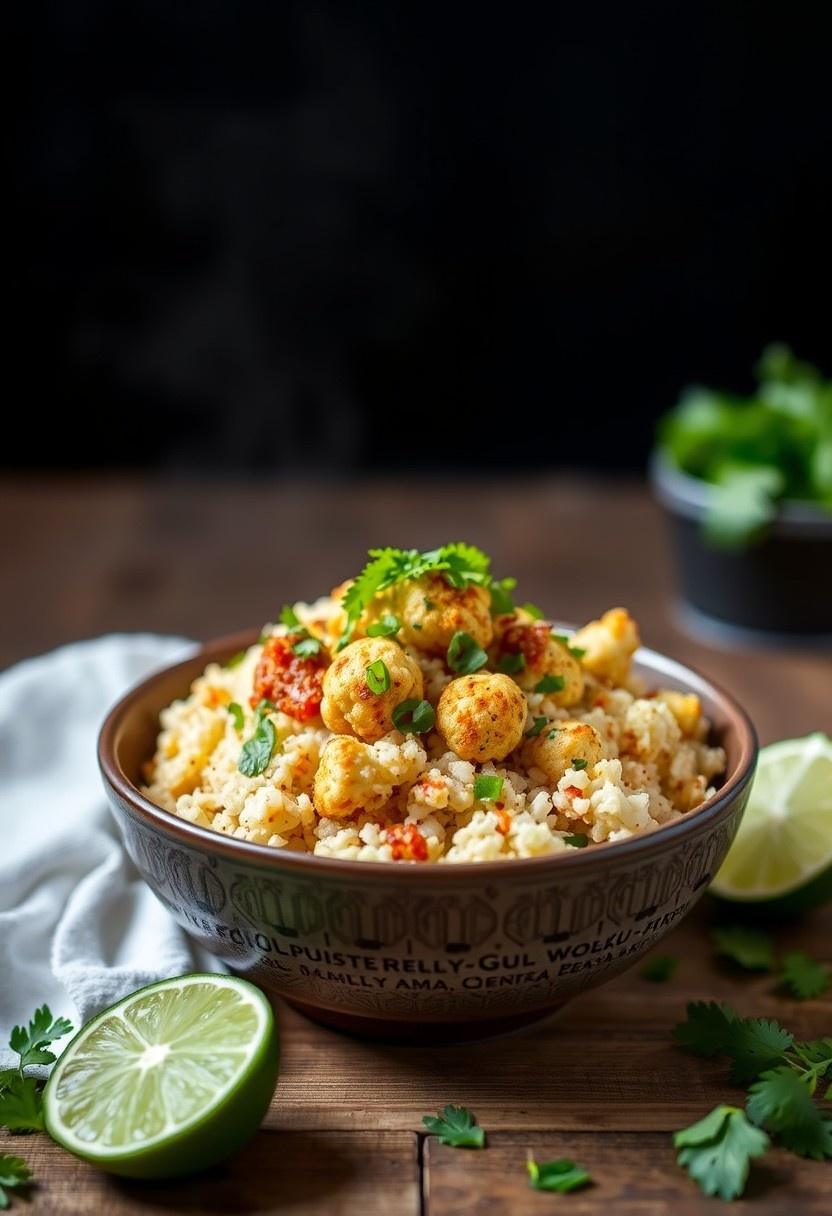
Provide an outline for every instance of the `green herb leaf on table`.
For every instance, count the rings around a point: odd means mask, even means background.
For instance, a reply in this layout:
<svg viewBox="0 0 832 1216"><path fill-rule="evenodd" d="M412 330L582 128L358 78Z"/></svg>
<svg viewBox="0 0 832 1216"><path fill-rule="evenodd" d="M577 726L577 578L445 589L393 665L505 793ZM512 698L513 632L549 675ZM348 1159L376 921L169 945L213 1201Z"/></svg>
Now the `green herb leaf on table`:
<svg viewBox="0 0 832 1216"><path fill-rule="evenodd" d="M435 1135L441 1143L452 1147L483 1148L485 1140L485 1130L477 1124L476 1118L471 1111L464 1107L455 1107L449 1103L438 1116L424 1116L421 1121L431 1135Z"/></svg>
<svg viewBox="0 0 832 1216"><path fill-rule="evenodd" d="M279 617L280 622L291 629L297 629L301 624L292 605L288 604L283 604Z"/></svg>
<svg viewBox="0 0 832 1216"><path fill-rule="evenodd" d="M535 685L533 691L536 693L546 693L562 691L565 686L565 677L558 675L546 675Z"/></svg>
<svg viewBox="0 0 832 1216"><path fill-rule="evenodd" d="M465 631L456 631L452 637L447 650L447 664L451 669L459 674L472 674L484 666L488 662L488 657L484 649Z"/></svg>
<svg viewBox="0 0 832 1216"><path fill-rule="evenodd" d="M475 777L474 784L474 798L480 800L495 800L500 796L503 786L503 778L495 775L484 774L480 774Z"/></svg>
<svg viewBox="0 0 832 1216"><path fill-rule="evenodd" d="M396 706L392 714L392 720L395 727L402 733L424 734L432 730L435 722L435 712L433 706L426 700L407 699Z"/></svg>
<svg viewBox="0 0 832 1216"><path fill-rule="evenodd" d="M676 1160L690 1175L706 1195L717 1195L726 1200L735 1199L743 1193L747 1179L751 1159L761 1156L767 1149L769 1142L767 1135L747 1120L744 1110L728 1105L722 1105L715 1108L702 1120L674 1134L674 1144L680 1151Z"/></svg>
<svg viewBox="0 0 832 1216"><path fill-rule="evenodd" d="M740 1084L754 1079L764 1071L781 1062L794 1041L792 1034L784 1029L773 1019L751 1018L739 1019L733 1024L727 1050L732 1062L730 1079Z"/></svg>
<svg viewBox="0 0 832 1216"><path fill-rule="evenodd" d="M776 1135L783 1146L796 1154L820 1160L832 1156L832 1118L823 1115L812 1099L808 1086L790 1066L785 1065L765 1072L750 1088L747 1112L754 1123L765 1127Z"/></svg>
<svg viewBox="0 0 832 1216"><path fill-rule="evenodd" d="M712 938L717 952L720 956L728 958L744 969L756 971L771 971L774 966L774 958L771 940L766 934L758 930L741 925L716 927L712 932Z"/></svg>
<svg viewBox="0 0 832 1216"><path fill-rule="evenodd" d="M242 774L249 777L257 776L263 773L271 760L277 745L277 735L274 725L266 715L266 710L270 707L268 703L262 702L256 710L253 735L243 745L237 767Z"/></svg>
<svg viewBox="0 0 832 1216"><path fill-rule="evenodd" d="M568 1159L561 1159L538 1163L529 1151L527 1158L527 1168L530 1184L534 1189L551 1192L568 1193L583 1187L590 1183L591 1177L587 1170Z"/></svg>
<svg viewBox="0 0 832 1216"><path fill-rule="evenodd" d="M641 970L641 977L651 982L665 982L671 979L678 966L679 960L676 956L668 955L658 955L648 961Z"/></svg>
<svg viewBox="0 0 832 1216"><path fill-rule="evenodd" d="M787 987L795 998L802 1000L815 998L823 994L829 986L830 982L829 970L803 952L793 952L786 955L783 960L781 981L783 986Z"/></svg>
<svg viewBox="0 0 832 1216"><path fill-rule="evenodd" d="M832 1075L832 1036L818 1040L794 1043L793 1053L796 1058L791 1061L801 1074L813 1093L819 1080L828 1075Z"/></svg>
<svg viewBox="0 0 832 1216"><path fill-rule="evenodd" d="M726 1052L730 1041L733 1025L740 1019L731 1006L724 1003L707 1002L692 1002L687 1005L687 1019L673 1028L673 1039L679 1045L702 1056L711 1057Z"/></svg>
<svg viewBox="0 0 832 1216"><path fill-rule="evenodd" d="M228 712L232 717L235 729L240 732L243 729L245 720L244 716L244 712L241 706L235 702L230 702L227 707Z"/></svg>
<svg viewBox="0 0 832 1216"><path fill-rule="evenodd" d="M525 737L532 738L539 736L543 729L548 725L549 721L546 717L540 716L534 718L533 724L525 733Z"/></svg>
<svg viewBox="0 0 832 1216"><path fill-rule="evenodd" d="M26 1186L31 1181L31 1171L22 1158L6 1154L0 1154L0 1209L6 1210L10 1205L10 1199L6 1191Z"/></svg>
<svg viewBox="0 0 832 1216"><path fill-rule="evenodd" d="M497 666L497 672L511 675L516 674L524 670L526 666L526 660L525 655L521 652L511 652L502 656Z"/></svg>
<svg viewBox="0 0 832 1216"><path fill-rule="evenodd" d="M379 659L365 667L365 681L371 692L380 695L389 690L391 685L391 679L389 670L383 660Z"/></svg>
<svg viewBox="0 0 832 1216"><path fill-rule="evenodd" d="M8 1082L0 1092L0 1127L4 1127L11 1132L41 1131L44 1127L40 1083L36 1078L15 1073L12 1080Z"/></svg>
<svg viewBox="0 0 832 1216"><path fill-rule="evenodd" d="M73 1030L72 1024L64 1017L54 1018L48 1006L44 1004L34 1014L27 1027L15 1026L11 1033L9 1041L12 1050L20 1055L20 1069L35 1064L51 1064L57 1059L54 1053L46 1049L50 1043L65 1036Z"/></svg>
<svg viewBox="0 0 832 1216"><path fill-rule="evenodd" d="M367 628L367 636L372 637L391 637L395 635L401 627L401 623L396 615L390 613L386 613L377 621L371 624Z"/></svg>

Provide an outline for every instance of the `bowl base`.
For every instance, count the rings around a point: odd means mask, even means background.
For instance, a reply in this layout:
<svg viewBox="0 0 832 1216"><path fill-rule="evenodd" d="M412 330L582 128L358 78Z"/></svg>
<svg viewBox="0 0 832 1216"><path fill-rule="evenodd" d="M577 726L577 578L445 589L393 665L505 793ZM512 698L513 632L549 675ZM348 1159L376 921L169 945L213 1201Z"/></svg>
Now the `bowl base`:
<svg viewBox="0 0 832 1216"><path fill-rule="evenodd" d="M553 1016L568 1004L571 997L535 1010L492 1018L460 1020L402 1020L367 1017L338 1010L322 1008L289 998L283 997L285 1003L315 1023L351 1036L378 1042L430 1047L442 1044L469 1042L513 1032Z"/></svg>

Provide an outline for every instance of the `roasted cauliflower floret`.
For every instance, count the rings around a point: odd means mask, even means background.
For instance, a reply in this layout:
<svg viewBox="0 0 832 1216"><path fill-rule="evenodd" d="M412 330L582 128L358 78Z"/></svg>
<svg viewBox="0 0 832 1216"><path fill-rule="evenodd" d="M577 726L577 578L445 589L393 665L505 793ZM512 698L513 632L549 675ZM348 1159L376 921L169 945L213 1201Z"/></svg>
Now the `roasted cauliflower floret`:
<svg viewBox="0 0 832 1216"><path fill-rule="evenodd" d="M410 735L402 742L395 742L393 737L368 744L349 736L333 736L322 752L315 778L313 798L317 812L322 817L336 819L349 817L359 812L376 813L386 805L397 788L412 784L425 763L426 755L418 739Z"/></svg>
<svg viewBox="0 0 832 1216"><path fill-rule="evenodd" d="M681 741L681 731L675 715L665 703L655 698L640 698L633 701L625 713L619 740L621 754L633 757L644 764L654 764L660 775L666 773Z"/></svg>
<svg viewBox="0 0 832 1216"><path fill-rule="evenodd" d="M527 704L523 692L509 676L500 673L481 672L453 679L443 690L437 708L437 727L450 749L463 759L480 762L504 759L521 741L527 713Z"/></svg>
<svg viewBox="0 0 832 1216"><path fill-rule="evenodd" d="M394 610L402 623L400 639L428 653L444 656L454 633L463 631L470 635L479 646L486 648L491 643L493 632L490 608L490 594L487 588L474 584L461 588L451 587L439 573L402 584Z"/></svg>
<svg viewBox="0 0 832 1216"><path fill-rule="evenodd" d="M636 624L624 608L614 608L605 613L600 620L590 622L575 634L572 641L575 646L584 649L585 653L581 660L583 668L599 679L614 685L624 684L629 673L631 658L640 644L640 640Z"/></svg>
<svg viewBox="0 0 832 1216"><path fill-rule="evenodd" d="M701 719L701 703L699 697L693 693L686 694L675 690L659 690L655 698L669 707L683 734L688 737L693 737L697 735Z"/></svg>
<svg viewBox="0 0 832 1216"><path fill-rule="evenodd" d="M368 742L373 742L393 730L392 712L398 704L409 699L421 700L423 693L423 678L418 664L392 640L382 637L361 639L351 643L334 660L324 674L321 714L327 727L337 734L353 734Z"/></svg>
<svg viewBox="0 0 832 1216"><path fill-rule="evenodd" d="M539 736L528 741L523 748L523 759L528 766L542 770L552 787L556 785L567 770L574 767L577 761L579 769L591 770L596 763L603 758L603 747L600 735L592 725L574 720L554 722L542 731Z"/></svg>
<svg viewBox="0 0 832 1216"><path fill-rule="evenodd" d="M551 627L543 621L525 621L502 618L499 630L499 639L495 652L495 664L508 663L512 665L511 675L524 690L533 690L544 680L543 691L557 704L566 707L576 704L584 693L584 678L580 663L570 652L566 643L553 634Z"/></svg>

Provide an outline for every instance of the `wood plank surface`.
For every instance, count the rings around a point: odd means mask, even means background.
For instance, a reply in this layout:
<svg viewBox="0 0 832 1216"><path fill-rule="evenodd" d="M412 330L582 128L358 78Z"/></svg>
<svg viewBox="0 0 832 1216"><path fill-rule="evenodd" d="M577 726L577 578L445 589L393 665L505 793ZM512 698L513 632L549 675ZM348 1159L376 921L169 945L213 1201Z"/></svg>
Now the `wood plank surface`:
<svg viewBox="0 0 832 1216"><path fill-rule="evenodd" d="M459 1212L509 1216L563 1209L586 1216L692 1216L730 1209L703 1196L674 1162L667 1135L723 1101L740 1101L722 1062L688 1055L672 1045L671 1031L692 999L728 999L743 1013L776 1017L803 1038L832 1034L832 998L797 1003L778 991L773 977L744 975L715 959L707 934L717 909L707 900L658 947L682 960L670 983L650 984L636 970L580 997L554 1018L521 1032L472 1045L405 1047L349 1039L316 1025L284 1005L277 1010L284 1044L281 1078L261 1133L232 1160L196 1180L154 1185L109 1180L53 1147L44 1136L0 1138L0 1151L26 1155L38 1177L20 1212L125 1216L137 1213L332 1213L441 1216ZM832 727L832 656L808 651L720 650L683 634L674 615L672 570L660 513L641 486L565 479L483 483L417 481L305 484L259 482L248 485L27 477L5 480L0 487L0 583L4 590L0 666L75 638L116 630L150 630L206 638L262 623L286 600L316 595L359 567L367 546L388 543L429 547L451 537L468 539L493 553L495 571L519 577L521 594L566 620L583 621L618 602L631 608L649 645L679 657L733 690L751 713L763 741ZM832 1211L831 1168L777 1151L755 1166L746 1199L729 1210L781 1216ZM470 1105L490 1134L483 1154L446 1149L424 1136L420 1118L450 1101ZM570 1154L592 1169L594 1187L565 1198L530 1191L523 1166L527 1147L542 1159ZM832 962L832 907L776 930L778 949L799 948Z"/></svg>
<svg viewBox="0 0 832 1216"><path fill-rule="evenodd" d="M769 1151L762 1163L755 1163L743 1200L732 1203L703 1197L690 1182L686 1187L668 1134L629 1132L608 1133L601 1138L593 1134L568 1132L560 1134L492 1133L485 1153L465 1152L443 1146L429 1137L424 1152L427 1201L424 1216L491 1216L495 1213L509 1213L513 1216L533 1216L563 1212L571 1216L592 1216L603 1211L615 1216L699 1216L704 1212L717 1216L828 1216L832 1202L832 1171L826 1163L801 1160L782 1150ZM588 1169L594 1181L585 1188L565 1196L532 1190L527 1180L526 1157L530 1150L538 1162L567 1157Z"/></svg>

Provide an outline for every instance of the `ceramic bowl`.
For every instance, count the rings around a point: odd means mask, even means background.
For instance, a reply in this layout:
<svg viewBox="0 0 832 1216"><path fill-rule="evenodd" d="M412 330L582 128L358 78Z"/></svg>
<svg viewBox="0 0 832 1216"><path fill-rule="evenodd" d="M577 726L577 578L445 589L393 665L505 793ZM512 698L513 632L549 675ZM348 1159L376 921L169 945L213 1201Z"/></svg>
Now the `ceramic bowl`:
<svg viewBox="0 0 832 1216"><path fill-rule="evenodd" d="M495 1033L538 1019L577 995L636 964L696 904L719 866L738 827L750 789L757 753L755 730L741 707L727 694L690 669L644 648L637 653L636 668L650 684L696 692L728 757L725 780L715 797L696 811L647 835L557 856L478 864L438 865L354 862L286 852L232 838L194 825L157 807L141 793L141 766L153 754L160 710L187 691L209 661L222 662L257 639L253 632L209 643L187 660L151 676L127 694L109 713L99 737L99 761L109 799L128 851L147 883L188 933L233 969L317 1020L359 1034L388 1039L455 1039Z"/></svg>

